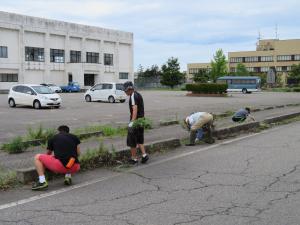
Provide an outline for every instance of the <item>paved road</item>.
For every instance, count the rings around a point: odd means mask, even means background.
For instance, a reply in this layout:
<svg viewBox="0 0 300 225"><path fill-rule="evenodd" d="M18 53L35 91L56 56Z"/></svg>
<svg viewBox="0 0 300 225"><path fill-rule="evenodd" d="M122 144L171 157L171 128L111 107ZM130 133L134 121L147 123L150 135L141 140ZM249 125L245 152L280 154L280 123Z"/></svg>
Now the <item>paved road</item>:
<svg viewBox="0 0 300 225"><path fill-rule="evenodd" d="M62 124L66 124L72 127L82 127L98 123L105 123L126 122L129 120L127 103L112 104L95 102L96 103L86 103L83 99L83 93L76 93L72 94L62 94L63 104L61 109L50 109L36 110L26 107L9 108L7 102L7 95L0 95L0 143L9 138L14 137L18 134L24 134L29 126L37 126L42 123L46 127L56 127ZM234 94L230 97L225 98L207 97L187 97L185 92L177 91L141 91L145 101L145 109L146 115L156 121L163 119L173 118L176 116L180 118L194 111L199 111L222 112L229 110L235 110L245 106L259 107L282 104L295 103L300 103L299 93L255 93L247 95L239 94Z"/></svg>
<svg viewBox="0 0 300 225"><path fill-rule="evenodd" d="M207 147L182 148L177 151L154 157L149 165L137 167L129 171L120 173L105 171L86 173L77 176L77 184L68 189L58 189L51 184L50 190L42 195L33 197L33 193L28 190L22 192L23 197L32 197L15 205L0 205L0 225L55 224L65 225L76 224L135 224L142 225L167 224L236 225L248 224L255 225L298 225L300 221L299 209L300 205L300 167L299 136L300 122L284 126L258 134L248 136ZM7 202L8 198L18 200L21 190L9 192L0 196L0 202ZM79 178L88 179L95 179L89 183L79 182Z"/></svg>

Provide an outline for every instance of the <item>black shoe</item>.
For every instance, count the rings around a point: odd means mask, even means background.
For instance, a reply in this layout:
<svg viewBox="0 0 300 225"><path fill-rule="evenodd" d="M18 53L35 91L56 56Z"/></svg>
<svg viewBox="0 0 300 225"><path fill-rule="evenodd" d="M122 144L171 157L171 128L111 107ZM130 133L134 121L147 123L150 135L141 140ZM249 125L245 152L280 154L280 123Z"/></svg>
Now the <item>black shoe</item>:
<svg viewBox="0 0 300 225"><path fill-rule="evenodd" d="M72 180L71 177L65 177L64 182L64 184L68 186L72 184Z"/></svg>
<svg viewBox="0 0 300 225"><path fill-rule="evenodd" d="M144 164L145 163L149 160L149 156L147 155L144 157L142 157L141 163Z"/></svg>
<svg viewBox="0 0 300 225"><path fill-rule="evenodd" d="M128 163L132 165L137 165L138 164L138 160L136 159L132 159L132 158L128 160Z"/></svg>
<svg viewBox="0 0 300 225"><path fill-rule="evenodd" d="M191 143L187 143L189 144L185 144L185 146L195 146L195 144Z"/></svg>
<svg viewBox="0 0 300 225"><path fill-rule="evenodd" d="M213 138L207 138L209 139L204 139L204 142L210 144L211 144L215 143L215 139Z"/></svg>
<svg viewBox="0 0 300 225"><path fill-rule="evenodd" d="M32 188L32 190L42 190L47 188L48 186L48 184L46 180L44 183L37 182L33 183Z"/></svg>

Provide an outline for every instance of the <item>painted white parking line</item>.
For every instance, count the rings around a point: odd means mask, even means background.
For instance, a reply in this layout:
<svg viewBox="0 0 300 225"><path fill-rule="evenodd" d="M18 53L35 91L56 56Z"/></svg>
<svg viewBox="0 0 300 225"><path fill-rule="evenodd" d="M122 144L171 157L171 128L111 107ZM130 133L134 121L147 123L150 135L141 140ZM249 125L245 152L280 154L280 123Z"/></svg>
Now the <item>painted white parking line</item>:
<svg viewBox="0 0 300 225"><path fill-rule="evenodd" d="M28 198L9 203L1 205L0 206L0 210L2 210L22 205L56 195L67 192L77 189L82 188L111 179L120 176L121 176L125 173L120 173L106 177L89 181L69 187L41 194ZM211 149L217 148L223 145L232 144L230 143L236 142L256 136L265 133L279 129L279 127L273 129L264 131L259 133L256 133L233 139L220 143L187 152L180 154L148 164L130 169L126 172L133 172L138 170L155 166L170 161L178 159L201 152L207 151Z"/></svg>

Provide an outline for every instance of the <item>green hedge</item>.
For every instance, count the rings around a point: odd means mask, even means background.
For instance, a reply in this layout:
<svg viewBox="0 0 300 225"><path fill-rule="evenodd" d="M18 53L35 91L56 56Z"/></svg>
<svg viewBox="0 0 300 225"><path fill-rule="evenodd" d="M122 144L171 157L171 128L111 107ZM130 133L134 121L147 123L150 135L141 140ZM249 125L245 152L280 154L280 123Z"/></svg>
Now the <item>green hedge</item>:
<svg viewBox="0 0 300 225"><path fill-rule="evenodd" d="M195 93L214 94L221 94L226 93L226 91L228 87L228 85L226 84L206 83L194 83L192 84L186 84L186 87L187 91L192 91L190 92Z"/></svg>

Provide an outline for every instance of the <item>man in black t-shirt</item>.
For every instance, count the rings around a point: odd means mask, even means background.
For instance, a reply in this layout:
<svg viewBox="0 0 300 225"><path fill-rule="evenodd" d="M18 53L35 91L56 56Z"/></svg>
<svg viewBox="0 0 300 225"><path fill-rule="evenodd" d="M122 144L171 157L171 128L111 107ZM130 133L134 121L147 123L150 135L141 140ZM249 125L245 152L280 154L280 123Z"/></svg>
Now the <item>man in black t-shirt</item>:
<svg viewBox="0 0 300 225"><path fill-rule="evenodd" d="M80 165L78 159L79 154L80 156L80 151L79 147L80 141L75 135L69 133L69 127L63 125L58 128L59 133L55 135L48 141L47 154L37 154L35 157L35 164L37 172L39 176L39 181L33 184L32 190L40 190L48 187L48 184L45 178L44 171L45 173L45 168L55 173L65 174L65 179L64 183L69 186L72 182L71 175L79 171Z"/></svg>
<svg viewBox="0 0 300 225"><path fill-rule="evenodd" d="M139 147L142 153L142 158L141 162L144 163L148 162L149 157L146 152L145 150L144 143L144 128L142 127L134 127L133 125L135 120L142 118L144 118L144 104L143 99L140 93L134 91L134 87L132 82L129 81L124 83L124 90L126 94L130 97L129 102L130 118L130 122L128 126L127 144L131 149L131 158L128 162L132 164L137 164L138 160L137 159L137 147Z"/></svg>

